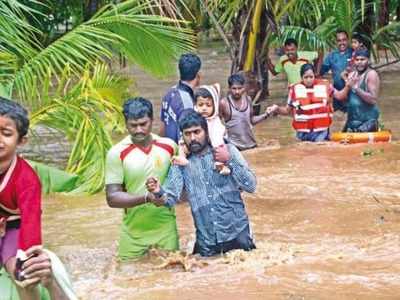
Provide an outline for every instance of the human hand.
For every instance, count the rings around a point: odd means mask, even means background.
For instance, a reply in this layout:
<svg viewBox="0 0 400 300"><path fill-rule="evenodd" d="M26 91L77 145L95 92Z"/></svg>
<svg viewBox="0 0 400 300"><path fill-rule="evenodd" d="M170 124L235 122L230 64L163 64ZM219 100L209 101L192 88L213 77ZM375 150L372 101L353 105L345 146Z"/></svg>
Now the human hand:
<svg viewBox="0 0 400 300"><path fill-rule="evenodd" d="M358 74L354 72L350 74L347 79L346 84L348 86L351 88L356 88L358 86L359 78Z"/></svg>
<svg viewBox="0 0 400 300"><path fill-rule="evenodd" d="M279 110L279 106L275 104L272 105L266 108L266 113L267 115L271 115L271 114L275 116L277 115Z"/></svg>
<svg viewBox="0 0 400 300"><path fill-rule="evenodd" d="M226 145L225 144L218 147L214 148L214 159L219 162L225 163L229 161L230 159L230 154L228 149Z"/></svg>
<svg viewBox="0 0 400 300"><path fill-rule="evenodd" d="M16 284L24 288L31 288L35 287L40 282L44 287L49 288L53 282L54 279L51 267L51 262L49 257L47 253L43 250L42 246L34 246L25 251L27 257L29 257L22 265L21 270L22 268L21 274L25 279L21 281L16 281Z"/></svg>
<svg viewBox="0 0 400 300"><path fill-rule="evenodd" d="M160 192L160 184L158 179L154 177L149 177L146 181L145 185L146 185L147 190L151 193L156 193Z"/></svg>
<svg viewBox="0 0 400 300"><path fill-rule="evenodd" d="M166 205L165 204L165 198L164 196L158 197L156 197L153 193L149 193L147 196L147 198L148 202L152 203L156 206L158 207Z"/></svg>

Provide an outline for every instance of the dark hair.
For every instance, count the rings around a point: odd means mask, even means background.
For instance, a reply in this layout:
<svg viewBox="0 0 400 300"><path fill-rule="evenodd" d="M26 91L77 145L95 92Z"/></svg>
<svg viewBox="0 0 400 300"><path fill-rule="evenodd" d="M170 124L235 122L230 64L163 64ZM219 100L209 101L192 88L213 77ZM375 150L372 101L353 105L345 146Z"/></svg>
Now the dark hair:
<svg viewBox="0 0 400 300"><path fill-rule="evenodd" d="M336 35L341 34L339 33L344 33L348 39L349 36L347 32L348 31L346 31L343 29L340 28L336 30Z"/></svg>
<svg viewBox="0 0 400 300"><path fill-rule="evenodd" d="M29 127L29 122L28 113L26 109L17 103L2 97L0 97L0 116L6 117L14 121L18 132L19 138L20 139L26 135L28 131Z"/></svg>
<svg viewBox="0 0 400 300"><path fill-rule="evenodd" d="M209 98L213 99L212 94L205 88L197 88L194 93L194 103L197 103L197 98L200 97L205 98Z"/></svg>
<svg viewBox="0 0 400 300"><path fill-rule="evenodd" d="M183 130L192 127L197 126L201 126L208 134L208 130L207 123L206 119L193 109L185 109L181 114L178 121L179 125L179 129L183 132Z"/></svg>
<svg viewBox="0 0 400 300"><path fill-rule="evenodd" d="M304 73L309 70L312 70L315 75L315 73L314 66L312 64L306 63L307 64L303 64L300 69L300 74L302 78L304 74Z"/></svg>
<svg viewBox="0 0 400 300"><path fill-rule="evenodd" d="M364 44L364 38L360 35L362 34L357 33L353 33L352 35L352 39L354 39L358 41L359 43Z"/></svg>
<svg viewBox="0 0 400 300"><path fill-rule="evenodd" d="M230 87L235 84L242 85L246 84L245 83L245 79L243 75L237 73L232 75L228 78L228 83L229 87Z"/></svg>
<svg viewBox="0 0 400 300"><path fill-rule="evenodd" d="M370 54L368 50L369 49L363 48L359 49L354 52L354 57L361 56L365 57L370 58Z"/></svg>
<svg viewBox="0 0 400 300"><path fill-rule="evenodd" d="M195 54L189 53L182 55L179 60L179 65L180 79L185 81L189 81L194 79L198 73L201 67L201 61L199 57Z"/></svg>
<svg viewBox="0 0 400 300"><path fill-rule="evenodd" d="M298 44L296 40L292 38L289 38L285 40L284 45L284 46L288 46L294 44L297 48Z"/></svg>
<svg viewBox="0 0 400 300"><path fill-rule="evenodd" d="M140 97L134 97L136 98L131 98L125 101L124 105L123 106L123 114L125 118L125 120L137 119L142 118L147 116L151 119L153 119L153 108L152 103L148 100L144 98Z"/></svg>

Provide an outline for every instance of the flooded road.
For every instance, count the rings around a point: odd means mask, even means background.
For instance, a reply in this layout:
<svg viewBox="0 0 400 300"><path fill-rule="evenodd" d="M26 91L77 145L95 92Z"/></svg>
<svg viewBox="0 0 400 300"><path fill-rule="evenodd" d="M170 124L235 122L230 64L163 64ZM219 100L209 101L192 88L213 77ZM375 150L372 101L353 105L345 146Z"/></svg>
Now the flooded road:
<svg viewBox="0 0 400 300"><path fill-rule="evenodd" d="M299 143L295 141L289 118L281 117L268 120L256 126L255 131L260 147L246 152L245 156L258 178L258 190L254 195L243 194L255 238L257 249L249 253L234 251L223 257L197 260L180 255L181 259L191 264L191 270L186 273L181 265L163 268L163 254L153 251L140 261L121 265L117 263L114 256L119 233L122 211L106 207L104 194L87 197L52 195L44 199L44 238L48 248L58 253L64 261L73 278L76 290L81 299L130 299L147 300L204 299L233 300L274 299L400 299L400 144L395 137L399 131L400 98L399 72L381 73L383 85L380 102L385 127L395 131L394 142L390 144L362 145L319 144ZM221 82L225 87L230 65L227 56L214 46L212 50L204 49L200 51L204 64L203 73L204 83ZM160 97L176 80L159 81L134 69L138 92L156 102L158 116ZM177 205L177 220L182 251L191 252L194 241L194 231L191 214L187 202ZM285 81L279 78L272 81L270 103L285 103ZM334 130L341 129L345 117L339 113L335 117Z"/></svg>

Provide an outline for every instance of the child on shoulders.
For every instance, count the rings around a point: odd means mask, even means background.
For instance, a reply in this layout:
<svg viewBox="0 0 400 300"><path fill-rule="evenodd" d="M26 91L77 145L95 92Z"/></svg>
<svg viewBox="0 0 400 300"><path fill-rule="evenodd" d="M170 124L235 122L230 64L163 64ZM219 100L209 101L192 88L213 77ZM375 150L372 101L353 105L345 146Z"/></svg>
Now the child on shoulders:
<svg viewBox="0 0 400 300"><path fill-rule="evenodd" d="M30 246L42 245L41 232L41 185L38 177L32 168L24 159L17 155L17 148L26 142L26 136L29 126L29 121L27 112L23 107L16 103L0 97L0 268L3 266L15 281L19 295L21 299L39 299L39 294L37 288L27 289L24 288L24 282L25 278L21 269L22 264L27 258L25 252ZM29 278L30 281L35 278Z"/></svg>

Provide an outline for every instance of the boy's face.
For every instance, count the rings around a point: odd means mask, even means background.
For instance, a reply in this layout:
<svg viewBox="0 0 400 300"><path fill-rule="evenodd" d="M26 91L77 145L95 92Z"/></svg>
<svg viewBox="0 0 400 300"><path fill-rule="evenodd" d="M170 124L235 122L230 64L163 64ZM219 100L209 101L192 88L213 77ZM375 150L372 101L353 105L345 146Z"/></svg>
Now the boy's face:
<svg viewBox="0 0 400 300"><path fill-rule="evenodd" d="M198 97L197 98L196 107L198 112L204 117L206 118L212 116L214 112L214 108L213 101L211 98L204 98L200 96Z"/></svg>
<svg viewBox="0 0 400 300"><path fill-rule="evenodd" d="M11 119L6 116L0 116L0 162L5 162L3 161L11 160L14 156L16 152L17 146L21 145L21 144L25 143L26 139L24 136L21 140L18 132L15 122Z"/></svg>

